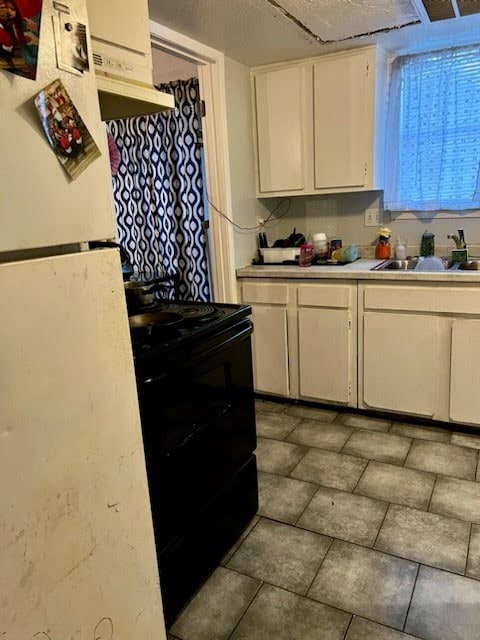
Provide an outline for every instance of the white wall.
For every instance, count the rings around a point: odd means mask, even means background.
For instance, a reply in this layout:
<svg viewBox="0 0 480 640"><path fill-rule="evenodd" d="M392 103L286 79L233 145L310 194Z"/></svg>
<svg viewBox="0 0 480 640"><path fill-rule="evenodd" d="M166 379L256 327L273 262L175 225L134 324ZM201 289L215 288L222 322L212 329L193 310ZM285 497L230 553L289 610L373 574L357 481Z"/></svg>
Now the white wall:
<svg viewBox="0 0 480 640"><path fill-rule="evenodd" d="M365 227L364 222L364 213L366 209L382 209L382 192L365 192L325 196L309 196L293 198L290 213L279 221L279 237L284 237L290 233L293 226L303 233L324 231L328 236L341 238L344 244L356 244L362 246L374 246L376 242L376 233L380 227ZM394 241L397 235L407 239L410 253L416 254L424 231L428 230L434 232L437 251L442 252L440 248L453 248L453 242L447 239L447 234L454 232L459 228L464 228L468 245L480 245L480 219L460 215L447 219L422 220L417 218L409 220L392 220L389 213L385 212L381 218L382 224L391 228Z"/></svg>
<svg viewBox="0 0 480 640"><path fill-rule="evenodd" d="M156 85L169 82L180 79L185 80L198 76L197 65L191 62L176 56L171 55L157 48L152 47L153 79L153 84Z"/></svg>
<svg viewBox="0 0 480 640"><path fill-rule="evenodd" d="M229 155L231 179L233 221L243 227L255 227L257 216L266 218L273 207L277 203L276 199L260 201L255 197L255 170L253 140L253 127L250 80L250 70L247 66L226 57L225 62L225 70ZM234 228L235 260L235 266L239 267L250 264L256 253L257 245L257 231L240 231ZM270 239L276 237L276 230L266 229Z"/></svg>

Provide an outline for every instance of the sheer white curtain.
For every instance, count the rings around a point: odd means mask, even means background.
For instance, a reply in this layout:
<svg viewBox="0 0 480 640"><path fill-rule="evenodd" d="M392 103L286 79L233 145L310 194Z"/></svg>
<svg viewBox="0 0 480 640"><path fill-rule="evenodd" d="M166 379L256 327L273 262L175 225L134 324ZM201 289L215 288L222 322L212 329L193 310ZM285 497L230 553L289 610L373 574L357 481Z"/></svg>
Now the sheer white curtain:
<svg viewBox="0 0 480 640"><path fill-rule="evenodd" d="M393 211L406 210L426 211L480 209L480 46L476 45L398 57L393 61L389 95L387 126L385 208Z"/></svg>

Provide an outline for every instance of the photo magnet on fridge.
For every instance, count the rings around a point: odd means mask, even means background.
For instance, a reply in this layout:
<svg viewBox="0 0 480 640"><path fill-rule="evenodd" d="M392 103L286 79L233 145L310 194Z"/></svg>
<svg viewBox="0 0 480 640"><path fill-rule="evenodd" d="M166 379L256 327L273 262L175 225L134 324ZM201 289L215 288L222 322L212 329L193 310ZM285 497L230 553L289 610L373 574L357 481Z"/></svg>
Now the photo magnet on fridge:
<svg viewBox="0 0 480 640"><path fill-rule="evenodd" d="M76 178L96 159L101 155L100 151L70 98L65 88L60 80L56 80L42 90L35 98L35 104L41 120L46 137L57 158L72 179Z"/></svg>
<svg viewBox="0 0 480 640"><path fill-rule="evenodd" d="M36 78L39 39L42 8L43 0L0 0L0 70L6 70L33 80Z"/></svg>
<svg viewBox="0 0 480 640"><path fill-rule="evenodd" d="M54 29L57 63L58 68L81 76L83 72L89 70L88 49L86 29L86 25L78 22L70 21L69 16L59 12L58 16L52 16Z"/></svg>

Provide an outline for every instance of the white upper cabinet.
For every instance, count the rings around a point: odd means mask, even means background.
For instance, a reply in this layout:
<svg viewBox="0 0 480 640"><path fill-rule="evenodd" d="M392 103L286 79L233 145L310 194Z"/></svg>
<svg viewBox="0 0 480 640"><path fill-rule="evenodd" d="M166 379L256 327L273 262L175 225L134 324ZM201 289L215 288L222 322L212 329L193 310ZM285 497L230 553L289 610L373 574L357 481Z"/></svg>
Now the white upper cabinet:
<svg viewBox="0 0 480 640"><path fill-rule="evenodd" d="M130 0L88 0L87 2L91 33L96 38L110 43L114 43L128 49L150 56L150 34L148 4L147 0L141 0L133 5Z"/></svg>
<svg viewBox="0 0 480 640"><path fill-rule="evenodd" d="M316 189L328 189L354 187L359 188L365 185L368 164L371 160L371 149L369 143L371 128L371 106L369 102L369 53L320 60L314 64L314 177Z"/></svg>
<svg viewBox="0 0 480 640"><path fill-rule="evenodd" d="M257 154L257 196L297 195L344 192L379 189L383 188L382 166L383 162L384 106L386 86L386 60L384 52L377 47L371 46L284 65L273 65L253 69L254 108L256 113L255 139Z"/></svg>
<svg viewBox="0 0 480 640"><path fill-rule="evenodd" d="M305 150L307 145L306 134L308 116L307 109L307 89L311 75L311 69L302 64L263 72L255 76L255 99L259 180L259 192L264 193L275 191L303 191L306 186L306 163Z"/></svg>

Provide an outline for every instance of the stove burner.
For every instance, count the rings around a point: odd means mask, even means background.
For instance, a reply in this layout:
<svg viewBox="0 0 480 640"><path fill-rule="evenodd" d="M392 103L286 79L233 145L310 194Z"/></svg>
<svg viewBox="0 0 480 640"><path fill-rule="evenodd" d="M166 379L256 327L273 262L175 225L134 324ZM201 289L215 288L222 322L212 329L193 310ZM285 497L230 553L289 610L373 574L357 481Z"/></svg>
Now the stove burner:
<svg viewBox="0 0 480 640"><path fill-rule="evenodd" d="M182 304L168 303L161 306L162 310L172 311L181 315L186 322L194 323L195 322L203 322L209 320L218 315L219 311L218 309L211 305L203 304Z"/></svg>
<svg viewBox="0 0 480 640"><path fill-rule="evenodd" d="M199 320L209 318L217 314L219 311L212 306L208 305L191 305L193 306L179 307L175 310L186 318L184 319Z"/></svg>

